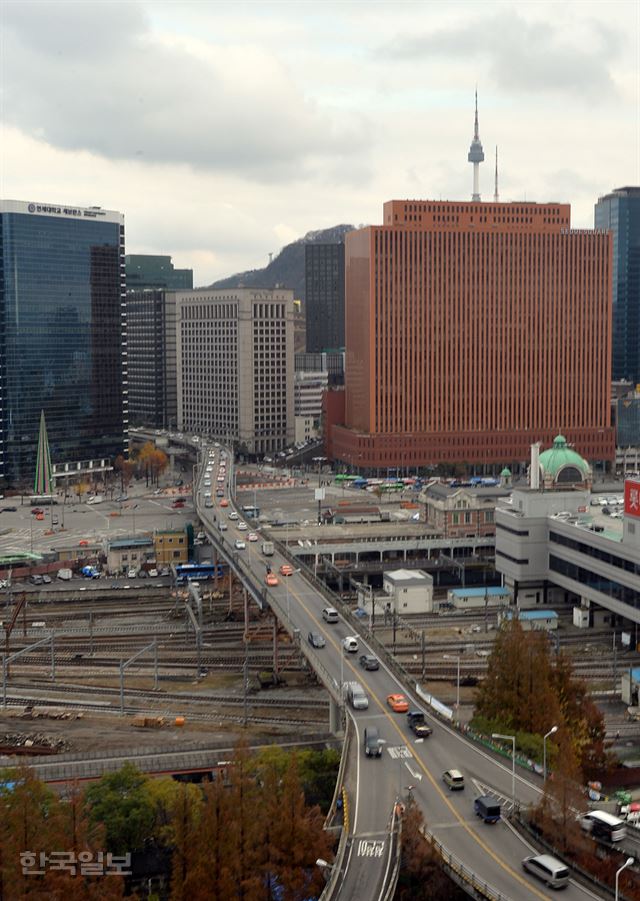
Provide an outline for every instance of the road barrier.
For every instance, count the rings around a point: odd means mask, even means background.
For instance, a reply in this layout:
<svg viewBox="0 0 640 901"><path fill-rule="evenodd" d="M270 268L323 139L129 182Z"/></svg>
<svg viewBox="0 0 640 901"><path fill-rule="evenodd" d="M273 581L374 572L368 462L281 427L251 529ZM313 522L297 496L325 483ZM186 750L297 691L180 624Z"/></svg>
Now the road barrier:
<svg viewBox="0 0 640 901"><path fill-rule="evenodd" d="M464 888L467 893L471 890L473 897L490 901L514 901L510 897L500 892L489 884L479 879L474 872L467 867L454 855L447 850L435 837L432 833L425 829L423 832L423 836L440 858L445 870L457 884Z"/></svg>

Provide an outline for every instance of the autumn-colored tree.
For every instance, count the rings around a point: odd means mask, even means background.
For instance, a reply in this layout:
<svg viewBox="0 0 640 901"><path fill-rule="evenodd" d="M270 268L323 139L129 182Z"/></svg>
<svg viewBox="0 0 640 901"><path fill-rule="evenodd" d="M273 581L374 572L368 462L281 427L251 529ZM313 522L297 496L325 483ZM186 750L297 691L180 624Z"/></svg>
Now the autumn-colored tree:
<svg viewBox="0 0 640 901"><path fill-rule="evenodd" d="M77 496L79 501L81 501L82 497L89 489L89 485L83 481L78 481L73 487L74 492Z"/></svg>
<svg viewBox="0 0 640 901"><path fill-rule="evenodd" d="M204 801L196 837L192 849L194 853L191 860L188 850L185 856L187 861L183 894L172 894L172 901L183 897L195 901L226 901L234 896L236 885L233 862L235 853L234 832L229 826L235 815L232 805L231 793L221 777L204 785Z"/></svg>
<svg viewBox="0 0 640 901"><path fill-rule="evenodd" d="M131 460L125 459L122 455L118 455L114 462L114 467L120 474L121 491L125 491L132 479L135 471L135 463Z"/></svg>
<svg viewBox="0 0 640 901"><path fill-rule="evenodd" d="M306 807L298 769L297 755L293 754L281 781L275 768L269 771L263 787L263 808L262 825L264 837L262 844L263 853L261 862L265 885L280 885L283 901L302 901L306 898L320 894L323 884L322 874L315 865L316 859L330 856L331 843L323 828L323 819L319 807Z"/></svg>
<svg viewBox="0 0 640 901"><path fill-rule="evenodd" d="M458 886L449 879L443 869L437 854L433 850L423 834L424 822L422 814L414 799L409 799L402 821L401 844L401 867L394 901L464 901L467 897Z"/></svg>
<svg viewBox="0 0 640 901"><path fill-rule="evenodd" d="M509 731L517 734L518 745L528 754L540 759L542 749L542 736L554 726L565 727L571 739L578 764L594 779L610 765L604 749L604 720L588 695L585 683L575 678L570 659L561 653L552 657L546 632L524 632L518 620L514 619L502 625L488 661L487 676L479 688L476 697L476 717L482 718L492 731Z"/></svg>
<svg viewBox="0 0 640 901"><path fill-rule="evenodd" d="M62 901L112 901L123 897L123 881L121 877L112 876L96 878L53 868L48 856L56 852L68 852L76 855L82 851L104 851L103 830L91 827L83 813L79 795L74 791L68 803L64 803L27 769L3 771L0 792L0 899L26 898L30 901L48 901L53 898ZM28 863L26 858L20 859L27 852L33 852L33 867L29 863L23 873L23 865ZM46 855L41 866L40 853Z"/></svg>
<svg viewBox="0 0 640 901"><path fill-rule="evenodd" d="M580 787L582 775L573 740L567 729L563 728L556 737L558 751L555 759L553 772L545 783L543 796L535 815L546 835L559 850L565 851L569 848L577 848L582 837L577 815L584 807L584 798Z"/></svg>
<svg viewBox="0 0 640 901"><path fill-rule="evenodd" d="M200 896L204 901L209 895L200 891L205 888L200 881L200 873L194 883L194 871L198 864L197 843L201 810L191 802L186 785L180 784L173 800L173 810L172 827L174 846L172 858L171 901L194 901Z"/></svg>
<svg viewBox="0 0 640 901"><path fill-rule="evenodd" d="M168 465L169 460L167 454L159 448L154 448L154 449L149 458L148 463L152 478L152 483L158 484L160 475L164 472Z"/></svg>

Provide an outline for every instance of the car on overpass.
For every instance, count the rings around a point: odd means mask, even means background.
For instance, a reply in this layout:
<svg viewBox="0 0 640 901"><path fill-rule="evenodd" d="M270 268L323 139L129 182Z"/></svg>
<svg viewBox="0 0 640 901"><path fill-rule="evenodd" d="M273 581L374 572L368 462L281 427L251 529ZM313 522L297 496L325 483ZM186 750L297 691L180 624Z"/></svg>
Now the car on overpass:
<svg viewBox="0 0 640 901"><path fill-rule="evenodd" d="M280 583L276 575L270 572L266 577L266 584L271 587L275 587Z"/></svg>
<svg viewBox="0 0 640 901"><path fill-rule="evenodd" d="M387 696L387 704L394 712L401 713L407 713L409 708L408 702L404 694L398 693L394 693Z"/></svg>
<svg viewBox="0 0 640 901"><path fill-rule="evenodd" d="M366 670L374 671L379 669L379 663L378 658L372 655L362 654L359 658L359 663L362 668Z"/></svg>
<svg viewBox="0 0 640 901"><path fill-rule="evenodd" d="M311 646L318 649L326 646L326 642L324 637L318 632L310 631L308 635L308 641Z"/></svg>

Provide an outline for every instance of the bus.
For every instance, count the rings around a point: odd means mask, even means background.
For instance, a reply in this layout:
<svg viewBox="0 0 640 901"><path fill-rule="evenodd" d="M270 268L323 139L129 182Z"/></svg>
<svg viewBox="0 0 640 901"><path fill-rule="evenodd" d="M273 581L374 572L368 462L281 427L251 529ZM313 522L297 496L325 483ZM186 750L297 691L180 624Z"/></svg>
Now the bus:
<svg viewBox="0 0 640 901"><path fill-rule="evenodd" d="M580 824L584 831L589 832L595 839L604 840L611 843L623 840L626 835L627 830L624 822L617 817L604 811L594 810L587 813L580 818Z"/></svg>
<svg viewBox="0 0 640 901"><path fill-rule="evenodd" d="M49 506L58 504L58 499L56 495L34 495L29 497L29 502L31 506Z"/></svg>
<svg viewBox="0 0 640 901"><path fill-rule="evenodd" d="M175 566L176 574L176 580L178 584L184 584L191 580L196 581L205 581L216 577L220 578L224 576L225 572L225 568L223 564L201 563L203 564L188 563L190 564L178 564Z"/></svg>
<svg viewBox="0 0 640 901"><path fill-rule="evenodd" d="M256 519L260 516L260 508L256 506L250 505L245 505L242 507L242 511L245 518Z"/></svg>
<svg viewBox="0 0 640 901"><path fill-rule="evenodd" d="M359 477L355 475L341 474L336 474L334 481L338 484L347 484L356 481Z"/></svg>

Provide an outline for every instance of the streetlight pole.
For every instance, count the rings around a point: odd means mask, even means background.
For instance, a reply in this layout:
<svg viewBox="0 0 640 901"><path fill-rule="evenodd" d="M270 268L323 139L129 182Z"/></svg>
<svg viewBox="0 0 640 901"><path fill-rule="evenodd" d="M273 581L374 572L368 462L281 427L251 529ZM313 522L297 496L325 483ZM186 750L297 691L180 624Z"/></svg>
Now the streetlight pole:
<svg viewBox="0 0 640 901"><path fill-rule="evenodd" d="M443 655L443 659L449 660L454 659L457 661L457 672L456 695L456 712L459 719L460 695L460 663L461 659L459 654L457 655Z"/></svg>
<svg viewBox="0 0 640 901"><path fill-rule="evenodd" d="M558 727L554 725L543 737L543 782L546 783L547 777L547 761L546 742L548 737L557 732Z"/></svg>
<svg viewBox="0 0 640 901"><path fill-rule="evenodd" d="M492 738L497 739L508 740L512 742L512 811L515 812L516 802L515 775L515 746L516 740L515 736L496 733L492 733Z"/></svg>
<svg viewBox="0 0 640 901"><path fill-rule="evenodd" d="M629 857L623 865L616 871L615 882L615 901L618 901L619 897L619 877L622 871L634 863L634 857Z"/></svg>

